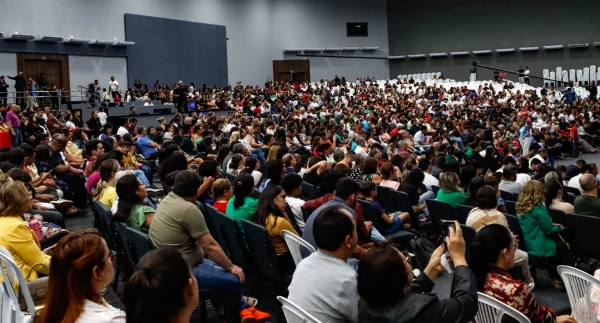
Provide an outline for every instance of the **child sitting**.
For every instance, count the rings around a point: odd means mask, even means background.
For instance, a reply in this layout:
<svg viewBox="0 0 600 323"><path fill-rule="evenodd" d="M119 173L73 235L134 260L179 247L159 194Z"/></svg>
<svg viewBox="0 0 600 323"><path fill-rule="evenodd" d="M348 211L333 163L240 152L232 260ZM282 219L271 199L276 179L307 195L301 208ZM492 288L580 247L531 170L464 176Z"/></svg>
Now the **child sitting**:
<svg viewBox="0 0 600 323"><path fill-rule="evenodd" d="M370 202L374 209L376 214L374 215L381 218L383 227L382 230L385 233L391 233L397 231L401 229L410 229L410 224L408 223L410 218L408 212L398 212L391 214L385 212L380 204L376 199L377 195L377 186L372 182L364 182L360 187L360 191L364 198L366 200Z"/></svg>

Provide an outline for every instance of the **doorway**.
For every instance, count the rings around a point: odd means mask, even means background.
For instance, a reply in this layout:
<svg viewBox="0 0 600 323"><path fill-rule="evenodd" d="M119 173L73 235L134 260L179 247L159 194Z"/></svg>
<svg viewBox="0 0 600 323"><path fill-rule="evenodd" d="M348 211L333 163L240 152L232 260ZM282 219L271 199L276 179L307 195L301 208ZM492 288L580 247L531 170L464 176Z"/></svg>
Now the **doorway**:
<svg viewBox="0 0 600 323"><path fill-rule="evenodd" d="M23 72L23 76L27 79L31 77L38 83L42 73L45 73L49 89L54 83L62 92L63 100L70 101L70 80L68 55L50 54L41 54L19 53L17 55L17 70ZM39 94L44 96L47 94Z"/></svg>
<svg viewBox="0 0 600 323"><path fill-rule="evenodd" d="M310 82L310 60L273 60L273 74L275 82L288 82L293 83Z"/></svg>

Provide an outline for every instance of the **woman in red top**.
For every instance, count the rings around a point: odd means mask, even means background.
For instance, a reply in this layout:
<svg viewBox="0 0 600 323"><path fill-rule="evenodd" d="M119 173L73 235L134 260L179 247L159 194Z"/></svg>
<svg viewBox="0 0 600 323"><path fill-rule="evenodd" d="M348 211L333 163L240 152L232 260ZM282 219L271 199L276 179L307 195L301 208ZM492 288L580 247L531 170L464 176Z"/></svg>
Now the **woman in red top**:
<svg viewBox="0 0 600 323"><path fill-rule="evenodd" d="M490 296L514 308L529 318L531 322L544 323L576 323L574 317L567 315L557 316L553 310L540 305L532 290L533 286L529 286L526 282L512 278L507 271L514 266L514 257L518 244L509 230L500 224L489 224L479 230L474 241L471 246L469 265L477 279L478 291Z"/></svg>
<svg viewBox="0 0 600 323"><path fill-rule="evenodd" d="M226 213L227 205L233 194L233 190L230 181L226 179L217 179L213 184L212 191L213 189L213 196L215 201L213 206L218 210L224 214Z"/></svg>

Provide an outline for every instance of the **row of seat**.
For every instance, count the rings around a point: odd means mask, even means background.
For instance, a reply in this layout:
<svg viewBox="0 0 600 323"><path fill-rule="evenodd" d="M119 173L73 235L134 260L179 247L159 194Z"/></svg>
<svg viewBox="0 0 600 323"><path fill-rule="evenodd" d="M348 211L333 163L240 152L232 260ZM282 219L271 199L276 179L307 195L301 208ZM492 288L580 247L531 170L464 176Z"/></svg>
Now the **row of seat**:
<svg viewBox="0 0 600 323"><path fill-rule="evenodd" d="M441 77L441 72L429 72L427 73L422 73L403 75L399 75L396 77L400 80L408 80L412 79L417 81L424 80L430 80L435 78L438 79Z"/></svg>
<svg viewBox="0 0 600 323"><path fill-rule="evenodd" d="M542 73L544 78L554 80L565 83L568 82L578 82L586 87L591 81L596 81L600 80L600 70L594 65L581 69L564 69L564 71L562 67L556 67L555 72L548 69L543 69ZM548 82L549 81L545 80L545 86L548 87Z"/></svg>

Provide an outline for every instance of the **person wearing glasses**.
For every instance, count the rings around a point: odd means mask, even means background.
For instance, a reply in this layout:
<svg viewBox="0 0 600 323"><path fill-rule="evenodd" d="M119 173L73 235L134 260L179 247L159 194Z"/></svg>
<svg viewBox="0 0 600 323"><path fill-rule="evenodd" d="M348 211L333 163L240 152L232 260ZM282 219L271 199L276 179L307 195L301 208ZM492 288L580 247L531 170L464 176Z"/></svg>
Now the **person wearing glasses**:
<svg viewBox="0 0 600 323"><path fill-rule="evenodd" d="M50 267L51 274L48 285L48 291L45 297L45 307L37 312L33 322L38 323L68 322L89 323L97 323L101 322L112 323L126 323L126 316L124 312L111 306L103 299L102 294L106 288L114 280L114 264L116 260L116 252L109 250L106 243L96 229L90 229L83 231L69 234L60 241L54 249Z"/></svg>
<svg viewBox="0 0 600 323"><path fill-rule="evenodd" d="M442 244L432 254L429 263L420 275L415 279L409 257L401 252L391 244L383 243L371 248L360 260L357 272L357 288L360 298L358 306L359 316L359 322L470 322L475 316L478 309L476 283L475 277L468 266L465 256L465 243L459 223L455 222L454 226L449 227L449 234L446 238L446 245ZM446 299L440 299L430 292L435 285L434 281L444 269L441 265L441 258L447 250L454 266L453 283L450 298Z"/></svg>
<svg viewBox="0 0 600 323"><path fill-rule="evenodd" d="M501 224L489 224L478 231L475 240L471 246L469 264L475 275L477 290L498 300L512 307L528 317L531 322L538 322L549 323L553 322L564 323L576 323L575 319L570 315L557 316L553 310L540 305L533 292L526 282L513 278L507 271L513 267L518 244L511 232Z"/></svg>

